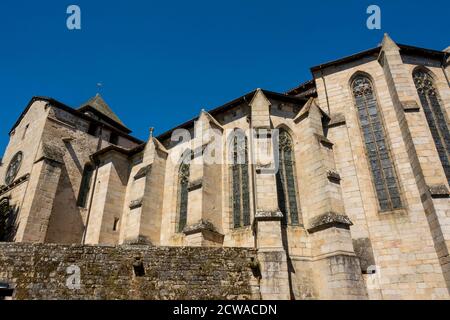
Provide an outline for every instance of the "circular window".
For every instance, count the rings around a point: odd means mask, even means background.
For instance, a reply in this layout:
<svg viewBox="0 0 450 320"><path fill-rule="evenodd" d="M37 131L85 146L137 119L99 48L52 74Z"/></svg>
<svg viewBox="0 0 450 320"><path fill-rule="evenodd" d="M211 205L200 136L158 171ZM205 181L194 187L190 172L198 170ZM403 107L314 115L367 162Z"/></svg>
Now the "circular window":
<svg viewBox="0 0 450 320"><path fill-rule="evenodd" d="M9 165L6 173L5 180L6 185L9 185L13 183L16 176L20 168L23 156L22 152L19 152L14 155Z"/></svg>

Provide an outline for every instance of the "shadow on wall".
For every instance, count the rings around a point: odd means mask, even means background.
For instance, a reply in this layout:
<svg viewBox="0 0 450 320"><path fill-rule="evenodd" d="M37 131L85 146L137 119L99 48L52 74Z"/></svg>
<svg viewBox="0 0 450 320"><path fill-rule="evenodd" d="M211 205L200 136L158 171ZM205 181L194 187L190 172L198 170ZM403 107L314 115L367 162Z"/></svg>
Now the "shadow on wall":
<svg viewBox="0 0 450 320"><path fill-rule="evenodd" d="M17 206L11 207L9 203L9 198L4 198L0 200L0 242L13 242L18 228L17 218L19 209Z"/></svg>
<svg viewBox="0 0 450 320"><path fill-rule="evenodd" d="M67 244L76 243L81 243L84 227L82 211L83 209L77 206L77 201L73 186L70 180L69 174L65 166L62 166L61 173L58 183L56 195L54 199L53 207L45 241L49 243Z"/></svg>
<svg viewBox="0 0 450 320"><path fill-rule="evenodd" d="M295 300L295 295L293 287L293 275L295 278L295 269L290 256L289 251L289 247L287 231L287 225L282 225L282 230L281 228L282 236L282 241L284 249L286 253L287 258L288 270L288 278L289 284L290 298L291 300Z"/></svg>

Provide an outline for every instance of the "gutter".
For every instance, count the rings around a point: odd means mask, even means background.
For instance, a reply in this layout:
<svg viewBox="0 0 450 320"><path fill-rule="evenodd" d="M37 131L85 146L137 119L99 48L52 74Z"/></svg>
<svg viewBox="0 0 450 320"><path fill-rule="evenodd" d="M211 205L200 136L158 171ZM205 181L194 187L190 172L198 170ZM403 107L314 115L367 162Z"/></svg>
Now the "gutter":
<svg viewBox="0 0 450 320"><path fill-rule="evenodd" d="M257 195L256 187L257 189L256 180L256 173L254 157L254 153L253 130L252 117L250 113L249 121L250 133L250 146L249 150L251 150L250 154L251 158L251 176L253 188L252 192L253 204L253 221L252 225L254 240L254 248L257 249L257 228L255 228L255 221L257 210L257 198L256 193ZM247 100L246 97L243 98L244 102L250 107L250 111L251 109Z"/></svg>

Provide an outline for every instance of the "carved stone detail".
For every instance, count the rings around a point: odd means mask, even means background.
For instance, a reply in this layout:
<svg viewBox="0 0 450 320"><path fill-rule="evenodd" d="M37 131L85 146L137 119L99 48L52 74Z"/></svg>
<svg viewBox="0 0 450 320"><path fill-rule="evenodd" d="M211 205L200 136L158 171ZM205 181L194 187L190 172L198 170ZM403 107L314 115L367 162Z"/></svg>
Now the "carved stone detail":
<svg viewBox="0 0 450 320"><path fill-rule="evenodd" d="M328 122L328 126L329 128L341 126L346 124L346 120L344 114L340 113L335 113L337 114L332 115L329 124Z"/></svg>
<svg viewBox="0 0 450 320"><path fill-rule="evenodd" d="M401 102L402 107L405 112L416 112L420 110L420 108L417 102L415 101L403 101L405 102Z"/></svg>
<svg viewBox="0 0 450 320"><path fill-rule="evenodd" d="M139 179L147 176L151 171L152 166L150 165L149 165L142 168L138 171L134 177L134 180L138 180Z"/></svg>
<svg viewBox="0 0 450 320"><path fill-rule="evenodd" d="M334 212L328 212L318 216L310 220L309 226L308 228L308 232L312 233L333 227L338 227L342 228L349 229L353 224L349 218L349 217L343 214L339 214Z"/></svg>
<svg viewBox="0 0 450 320"><path fill-rule="evenodd" d="M450 194L449 195L449 191L446 186L447 185L441 184L437 185L435 185L429 186L429 191L430 193L432 198L448 198Z"/></svg>
<svg viewBox="0 0 450 320"><path fill-rule="evenodd" d="M189 183L188 188L188 192L189 192L202 188L203 184L203 180L202 179L198 179L198 180L193 181Z"/></svg>
<svg viewBox="0 0 450 320"><path fill-rule="evenodd" d="M131 210L142 207L143 202L143 198L142 198L135 200L131 201L129 207Z"/></svg>

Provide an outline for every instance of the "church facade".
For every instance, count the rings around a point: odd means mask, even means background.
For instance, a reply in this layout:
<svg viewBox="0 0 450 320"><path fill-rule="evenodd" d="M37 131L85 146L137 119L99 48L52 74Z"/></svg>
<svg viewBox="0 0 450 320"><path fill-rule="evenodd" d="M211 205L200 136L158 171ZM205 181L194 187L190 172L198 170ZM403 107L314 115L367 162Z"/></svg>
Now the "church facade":
<svg viewBox="0 0 450 320"><path fill-rule="evenodd" d="M264 298L299 299L450 299L450 204L449 200L450 160L449 118L450 114L449 53L397 44L385 34L382 44L378 47L311 68L313 79L285 93L279 93L258 89L210 111L202 110L198 117L157 137L151 132L147 142L136 139L98 94L76 110L52 98L34 97L11 130L9 143L0 166L0 241L13 242L101 245L145 244L159 246L245 247L258 249L264 281L268 283Z"/></svg>

